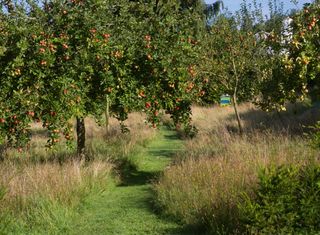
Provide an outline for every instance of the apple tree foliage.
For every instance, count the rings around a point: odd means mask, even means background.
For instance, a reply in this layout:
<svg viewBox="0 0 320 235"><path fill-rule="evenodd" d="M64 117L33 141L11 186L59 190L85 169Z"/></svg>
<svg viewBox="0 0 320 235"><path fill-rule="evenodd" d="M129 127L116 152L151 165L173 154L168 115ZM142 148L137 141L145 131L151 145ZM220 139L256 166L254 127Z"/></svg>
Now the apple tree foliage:
<svg viewBox="0 0 320 235"><path fill-rule="evenodd" d="M0 38L0 66L1 70L0 75L0 129L1 143L6 137L9 144L19 148L28 142L30 135L28 129L29 123L36 119L34 110L38 103L37 85L35 71L29 68L33 67L34 61L25 59L33 55L31 32L37 32L39 29L37 22L30 22L31 18L27 17L26 12L20 9L19 12L11 12L11 6L9 13L1 5Z"/></svg>
<svg viewBox="0 0 320 235"><path fill-rule="evenodd" d="M203 94L197 74L198 52L198 44L193 27L199 18L194 16L194 12L187 9L181 9L180 1L160 2L147 1L79 0L53 0L37 4L32 2L15 4L14 8L7 12L2 5L0 32L0 64L1 68L0 79L0 130L2 139L7 139L10 144L21 149L30 139L30 122L41 121L49 134L48 147L60 141L62 135L69 143L73 138L71 118L77 118L78 154L84 154L85 134L84 118L91 115L99 119L106 106L107 98L111 100L111 111L122 123L131 111L143 111L147 113L148 121L155 127L159 121L159 113L163 110L170 114L176 125L183 124L190 131L191 103Z"/></svg>
<svg viewBox="0 0 320 235"><path fill-rule="evenodd" d="M261 96L258 102L259 106L266 110L285 110L284 105L288 102L295 102L299 100L303 101L310 91L317 92L315 88L319 85L319 76L320 68L318 64L319 54L319 19L320 7L318 1L312 4L305 5L304 9L295 13L292 17L292 22L290 23L289 32L284 29L280 32L271 32L265 40L265 45L270 51L270 56L269 65L266 71L267 75L260 85L260 90Z"/></svg>
<svg viewBox="0 0 320 235"><path fill-rule="evenodd" d="M293 18L293 35L292 40L288 47L289 54L288 61L292 66L292 82L300 99L303 99L308 93L308 89L312 90L316 86L320 86L320 67L319 63L320 53L320 43L319 39L320 25L320 2L316 1L315 3L305 6L303 10L297 13Z"/></svg>
<svg viewBox="0 0 320 235"><path fill-rule="evenodd" d="M179 2L172 1L162 6L158 5L148 17L149 27L145 32L141 47L137 51L135 59L135 75L140 84L138 96L144 101L144 109L148 115L149 122L154 126L160 121L158 117L159 113L163 110L170 114L177 127L183 124L187 132L192 130L190 123L191 104L203 95L201 88L202 84L197 73L198 65L200 62L198 59L198 42L192 25L195 23L191 19L195 18L192 12L185 11L181 13Z"/></svg>

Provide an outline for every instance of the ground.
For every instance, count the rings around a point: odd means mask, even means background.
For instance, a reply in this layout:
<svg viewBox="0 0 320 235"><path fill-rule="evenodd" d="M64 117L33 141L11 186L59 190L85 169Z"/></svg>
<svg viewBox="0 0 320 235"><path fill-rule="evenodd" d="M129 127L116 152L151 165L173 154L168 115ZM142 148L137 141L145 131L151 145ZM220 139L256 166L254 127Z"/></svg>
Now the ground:
<svg viewBox="0 0 320 235"><path fill-rule="evenodd" d="M171 163L173 154L183 148L183 144L174 131L162 129L154 140L146 146L141 148L131 159L137 167L128 169L123 174L123 180L121 184L114 183L108 190L98 197L90 198L83 208L82 216L76 224L73 233L76 234L100 234L141 235L148 234L152 235L163 234L193 234L190 230L186 230L178 223L164 218L164 216L158 215L153 207L152 198L152 187L150 182L156 179L157 175L161 174L162 170Z"/></svg>

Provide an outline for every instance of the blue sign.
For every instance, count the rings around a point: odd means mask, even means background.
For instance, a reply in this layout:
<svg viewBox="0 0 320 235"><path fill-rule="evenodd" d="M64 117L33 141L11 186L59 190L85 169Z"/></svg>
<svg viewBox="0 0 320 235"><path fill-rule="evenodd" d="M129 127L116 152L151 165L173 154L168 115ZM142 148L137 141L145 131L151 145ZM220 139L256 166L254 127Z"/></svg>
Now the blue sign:
<svg viewBox="0 0 320 235"><path fill-rule="evenodd" d="M220 106L224 107L222 106L227 106L231 105L231 99L229 95L222 95L220 98Z"/></svg>

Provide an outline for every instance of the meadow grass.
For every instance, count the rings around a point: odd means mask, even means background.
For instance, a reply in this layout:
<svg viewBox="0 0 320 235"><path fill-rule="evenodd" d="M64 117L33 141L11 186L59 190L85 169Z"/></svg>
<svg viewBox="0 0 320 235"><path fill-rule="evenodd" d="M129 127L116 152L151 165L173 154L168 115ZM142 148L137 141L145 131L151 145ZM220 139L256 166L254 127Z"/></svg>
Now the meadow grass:
<svg viewBox="0 0 320 235"><path fill-rule="evenodd" d="M0 234L72 234L78 231L83 234L107 231L111 234L152 234L192 234L191 230L183 230L182 226L172 221L160 219L151 209L151 200L155 201L157 208L162 210L168 219L173 219L184 225L190 225L197 228L195 234L202 234L202 228L213 234L232 234L243 233L238 206L242 201L244 194L251 196L258 182L258 174L260 169L270 165L296 164L303 165L319 157L317 151L309 146L309 140L302 134L310 130L307 126L317 122L319 115L317 109L300 106L290 106L287 112L268 114L255 109L251 104L245 104L240 107L245 134L241 136L237 131L237 124L231 107L193 107L193 120L199 131L195 138L184 140L185 150L181 150L181 142L170 132L162 130L160 132L145 126L143 115L137 113L131 114L127 123L131 133L122 134L116 120L112 119L107 133L105 127L96 125L93 119L86 119L87 133L87 144L86 153L92 161L85 163L76 159L75 148L68 149L62 142L53 150L48 151L44 147L46 143L46 132L36 123L33 127L33 138L29 149L22 153L12 150L6 151L0 166ZM153 186L155 194L153 200L149 185L151 178L155 180ZM173 152L177 152L171 163ZM109 224L104 221L115 221Z"/></svg>
<svg viewBox="0 0 320 235"><path fill-rule="evenodd" d="M186 140L185 151L178 153L175 158L174 164L167 168L160 179L154 185L157 204L162 208L166 215L171 216L187 225L204 227L213 234L239 234L243 233L240 222L240 216L238 206L245 194L250 196L258 181L259 170L269 165L300 164L306 164L311 160L317 159L318 155L317 151L311 148L308 139L302 134L308 130L307 126L315 122L319 116L318 110L299 106L295 107L289 107L289 111L281 113L279 117L278 113L265 113L255 109L251 104L245 104L240 107L242 120L245 128L245 134L241 136L237 131L237 124L231 107L222 108L218 107L193 107L193 114L194 124L199 128L199 133L195 138Z"/></svg>
<svg viewBox="0 0 320 235"><path fill-rule="evenodd" d="M90 155L91 162L78 161L74 148L68 149L62 142L52 150L46 149L46 131L42 129L40 124L33 124L32 128L33 136L29 149L25 149L22 154L13 149L8 149L3 156L3 160L0 165L0 234L69 234L74 227L74 220L79 217L80 208L91 198L113 187L115 180L120 179L116 170L119 162L126 162L128 157L140 146L144 145L155 136L155 131L150 128L145 128L143 115L136 113L130 115L127 124L131 131L125 134L121 133L117 120L111 119L109 128L107 133L104 126L99 126L90 118L86 119L87 136L87 145L86 154Z"/></svg>

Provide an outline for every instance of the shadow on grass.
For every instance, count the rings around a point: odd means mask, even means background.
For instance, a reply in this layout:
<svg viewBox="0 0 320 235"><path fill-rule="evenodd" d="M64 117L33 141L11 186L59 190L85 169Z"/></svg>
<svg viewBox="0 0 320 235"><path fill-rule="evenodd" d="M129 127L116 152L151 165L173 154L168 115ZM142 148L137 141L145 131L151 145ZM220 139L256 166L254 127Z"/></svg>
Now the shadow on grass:
<svg viewBox="0 0 320 235"><path fill-rule="evenodd" d="M119 172L121 180L121 186L145 185L150 183L158 178L162 171L147 171L149 170L144 171L139 169L135 162L128 158L123 158L116 163L117 167L117 172ZM175 147L171 149L169 148L163 148L159 147L147 148L146 154L150 156L148 157L154 158L154 161L158 161L162 158L170 159L174 157L175 154L179 149L174 148L177 146L172 146ZM165 134L164 137L167 141L171 141L178 140L179 136L175 133L170 134Z"/></svg>
<svg viewBox="0 0 320 235"><path fill-rule="evenodd" d="M308 106L304 104L291 104L287 106L287 111L276 112L272 112L268 113L261 110L251 109L247 111L240 114L242 121L243 121L245 133L255 132L256 130L261 131L271 131L280 134L284 133L293 136L300 136L305 133L310 132L311 129L309 127L314 125L320 118L320 113L318 105ZM238 133L238 129L237 126L229 125L228 124L227 129L230 133ZM235 120L235 117L232 113L227 119L228 121Z"/></svg>
<svg viewBox="0 0 320 235"><path fill-rule="evenodd" d="M121 185L119 186L128 186L145 185L150 183L158 178L160 174L160 172L151 172L139 171L136 169L128 171L122 171L121 177L122 181Z"/></svg>
<svg viewBox="0 0 320 235"><path fill-rule="evenodd" d="M176 134L172 134L170 135L164 135L165 139L172 140L178 140L181 138Z"/></svg>
<svg viewBox="0 0 320 235"><path fill-rule="evenodd" d="M132 186L145 185L150 183L154 180L159 176L161 172L157 171L144 171L138 170L138 168L133 162L128 159L124 158L125 159L119 160L116 163L116 172L120 175L121 183L119 186Z"/></svg>

